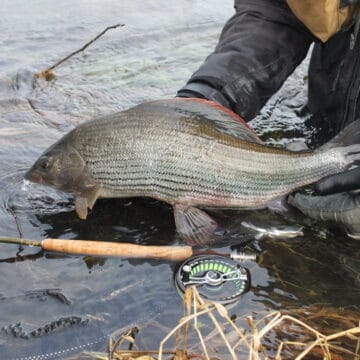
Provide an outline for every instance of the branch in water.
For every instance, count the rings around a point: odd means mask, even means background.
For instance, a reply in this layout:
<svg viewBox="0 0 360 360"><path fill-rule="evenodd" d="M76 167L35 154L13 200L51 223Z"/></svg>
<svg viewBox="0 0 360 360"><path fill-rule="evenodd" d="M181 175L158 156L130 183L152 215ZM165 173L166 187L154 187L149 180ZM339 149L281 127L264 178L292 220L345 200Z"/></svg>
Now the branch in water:
<svg viewBox="0 0 360 360"><path fill-rule="evenodd" d="M110 26L105 29L94 38L87 43L81 48L75 51L59 61L55 64L43 71L36 73L35 76L37 78L43 78L48 81L54 80L55 76L55 75L52 71L53 69L61 64L66 61L73 56L83 51L94 42L108 31L108 30L117 28L118 27L122 27L126 25L124 24L115 24L117 25Z"/></svg>
<svg viewBox="0 0 360 360"><path fill-rule="evenodd" d="M14 218L17 228L18 232L19 232L20 238L21 240L23 237L23 233L22 228L17 215L14 210L15 209L9 208L8 209L8 210Z"/></svg>

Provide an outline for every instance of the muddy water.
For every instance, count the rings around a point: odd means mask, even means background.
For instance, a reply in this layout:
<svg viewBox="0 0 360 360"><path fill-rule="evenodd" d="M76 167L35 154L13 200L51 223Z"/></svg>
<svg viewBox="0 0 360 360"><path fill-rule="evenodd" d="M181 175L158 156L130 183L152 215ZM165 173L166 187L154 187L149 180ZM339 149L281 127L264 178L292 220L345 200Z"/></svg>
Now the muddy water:
<svg viewBox="0 0 360 360"><path fill-rule="evenodd" d="M172 210L166 205L150 199L103 200L98 202L86 222L76 218L72 197L37 185L23 185L23 174L43 150L76 125L95 116L127 108L143 101L173 96L213 47L224 22L232 13L232 1L205 0L168 2L164 0L130 1L63 1L59 3L42 0L29 2L20 0L2 2L0 26L0 176L0 235L41 239L45 237L123 241L144 244L180 244L174 230ZM181 301L173 284L173 275L176 264L164 262L56 255L43 252L39 249L12 245L0 245L0 349L2 359L23 358L39 359L62 358L80 350L103 349L108 335L114 330L138 325L141 329L138 341L143 348L155 348L168 326L173 326L181 314ZM230 311L239 318L244 314L264 312L285 307L300 307L318 303L326 303L336 307L357 306L359 297L359 246L340 232L295 214L277 215L267 211L253 212L228 211L221 218L233 239L245 232L240 223L245 219L262 226L283 225L303 225L305 234L303 238L283 241L267 240L256 241L249 251L259 253L259 261L247 263L252 275L252 290ZM303 124L307 117L302 110L306 100L306 66L305 62L264 109L252 125L272 144L284 144L292 138L304 138L308 133ZM126 23L125 27L112 30L83 53L73 58L56 70L57 79L53 83L34 82L33 75L81 46L105 28L116 23Z"/></svg>

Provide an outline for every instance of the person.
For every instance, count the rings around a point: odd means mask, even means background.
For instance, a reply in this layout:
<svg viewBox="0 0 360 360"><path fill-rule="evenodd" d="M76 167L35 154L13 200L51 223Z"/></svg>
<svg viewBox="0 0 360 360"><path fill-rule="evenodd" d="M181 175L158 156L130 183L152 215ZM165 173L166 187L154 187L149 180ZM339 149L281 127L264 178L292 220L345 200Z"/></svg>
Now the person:
<svg viewBox="0 0 360 360"><path fill-rule="evenodd" d="M203 98L217 102L235 112L246 121L252 120L266 102L281 86L286 79L305 58L312 43L313 47L309 68L308 107L316 120L316 126L327 132L329 138L334 136L349 123L357 119L360 114L360 35L358 36L360 20L358 0L341 0L339 9L339 1L311 0L235 0L235 13L224 26L215 50L208 56L200 67L191 77L185 86L178 91L177 96ZM315 186L315 191L321 195L346 192L360 188L360 167L319 180ZM343 24L331 25L343 15ZM332 12L332 18L326 18L326 14ZM360 136L355 135L356 142L360 142ZM323 7L327 6L332 6L331 11Z"/></svg>

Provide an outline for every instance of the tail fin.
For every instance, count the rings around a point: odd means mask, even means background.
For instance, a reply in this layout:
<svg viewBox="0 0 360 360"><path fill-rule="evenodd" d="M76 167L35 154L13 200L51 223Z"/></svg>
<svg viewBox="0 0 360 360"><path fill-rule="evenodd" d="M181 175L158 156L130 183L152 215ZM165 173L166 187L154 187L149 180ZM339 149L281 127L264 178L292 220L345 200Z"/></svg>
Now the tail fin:
<svg viewBox="0 0 360 360"><path fill-rule="evenodd" d="M319 148L318 151L325 151L335 147L339 148L343 148L343 152L347 166L351 165L355 163L360 163L360 118L350 124L346 127L337 135L332 139L324 145Z"/></svg>

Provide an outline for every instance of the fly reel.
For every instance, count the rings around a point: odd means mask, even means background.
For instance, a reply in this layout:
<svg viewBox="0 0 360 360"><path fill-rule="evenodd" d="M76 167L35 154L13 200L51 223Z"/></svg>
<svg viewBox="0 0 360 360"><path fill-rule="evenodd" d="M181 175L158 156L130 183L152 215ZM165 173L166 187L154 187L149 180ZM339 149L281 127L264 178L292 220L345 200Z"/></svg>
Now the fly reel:
<svg viewBox="0 0 360 360"><path fill-rule="evenodd" d="M185 287L195 285L199 293L204 299L225 304L236 302L242 294L249 290L250 284L250 274L248 270L232 259L223 256L213 255L203 255L188 259L179 267L175 276L175 282L178 289L182 295L185 291Z"/></svg>

